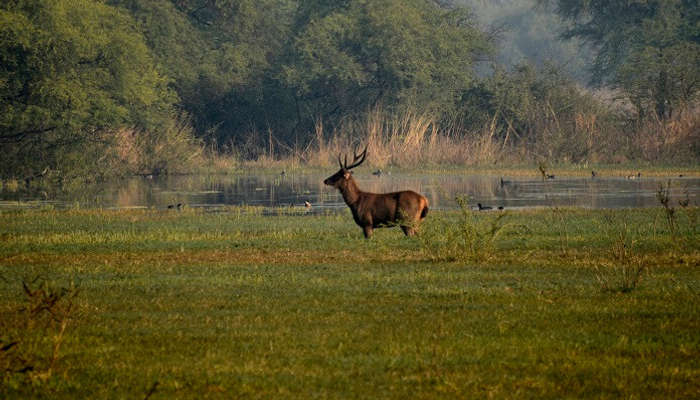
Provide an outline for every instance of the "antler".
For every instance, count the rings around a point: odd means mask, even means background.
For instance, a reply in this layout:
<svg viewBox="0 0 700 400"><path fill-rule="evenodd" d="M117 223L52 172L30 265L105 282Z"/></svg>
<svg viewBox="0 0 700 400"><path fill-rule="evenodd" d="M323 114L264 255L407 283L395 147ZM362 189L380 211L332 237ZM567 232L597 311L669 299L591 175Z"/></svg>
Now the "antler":
<svg viewBox="0 0 700 400"><path fill-rule="evenodd" d="M344 156L344 162L341 162L340 153L338 159L341 169L346 169L348 170L356 167L360 165L365 161L367 153L367 145L361 154L358 155L355 148L353 151L353 160L350 166L348 166L347 159L347 155Z"/></svg>

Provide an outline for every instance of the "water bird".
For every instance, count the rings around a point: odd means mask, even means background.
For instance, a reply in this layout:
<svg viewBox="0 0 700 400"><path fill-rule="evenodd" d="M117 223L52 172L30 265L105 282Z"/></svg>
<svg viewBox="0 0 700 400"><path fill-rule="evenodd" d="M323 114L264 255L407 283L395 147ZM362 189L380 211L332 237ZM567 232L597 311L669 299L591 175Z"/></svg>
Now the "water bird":
<svg viewBox="0 0 700 400"><path fill-rule="evenodd" d="M628 174L627 179L637 179L641 178L641 173L639 172L635 175L629 175Z"/></svg>
<svg viewBox="0 0 700 400"><path fill-rule="evenodd" d="M311 203L307 201L304 201L304 206L308 209L312 207Z"/></svg>
<svg viewBox="0 0 700 400"><path fill-rule="evenodd" d="M377 170L371 173L374 175L377 176L381 176L383 173L384 172L380 169Z"/></svg>
<svg viewBox="0 0 700 400"><path fill-rule="evenodd" d="M286 171L284 170L282 170L280 174L280 176L284 177L286 175Z"/></svg>
<svg viewBox="0 0 700 400"><path fill-rule="evenodd" d="M500 177L499 182L500 187L503 188L507 185L510 185L514 183L514 181L510 180L506 180L502 178L504 177Z"/></svg>
<svg viewBox="0 0 700 400"><path fill-rule="evenodd" d="M480 203L477 203L478 209L480 211L487 210L491 210L494 208L490 206L485 206Z"/></svg>
<svg viewBox="0 0 700 400"><path fill-rule="evenodd" d="M553 180L555 177L556 176L552 174L548 174L543 164L539 164L538 168L542 176L542 179L545 180Z"/></svg>
<svg viewBox="0 0 700 400"><path fill-rule="evenodd" d="M28 186L29 186L32 180L39 178L41 178L45 176L49 169L49 167L45 167L43 171L36 174L34 174L25 178L24 177L25 185Z"/></svg>
<svg viewBox="0 0 700 400"><path fill-rule="evenodd" d="M597 173L593 170L592 169L591 174L592 179L595 179L597 177Z"/></svg>

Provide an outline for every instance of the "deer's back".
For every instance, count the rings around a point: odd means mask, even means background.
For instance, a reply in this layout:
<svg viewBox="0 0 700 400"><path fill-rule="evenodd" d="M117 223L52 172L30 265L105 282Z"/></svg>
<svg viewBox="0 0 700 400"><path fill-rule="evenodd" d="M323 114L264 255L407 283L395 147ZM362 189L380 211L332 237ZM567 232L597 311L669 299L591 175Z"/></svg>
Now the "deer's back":
<svg viewBox="0 0 700 400"><path fill-rule="evenodd" d="M375 193L363 193L363 203L359 212L360 216L370 214L375 224L381 222L394 222L401 218L415 220L419 219L422 211L427 205L427 199L423 196L413 191L400 191L396 192L379 194Z"/></svg>

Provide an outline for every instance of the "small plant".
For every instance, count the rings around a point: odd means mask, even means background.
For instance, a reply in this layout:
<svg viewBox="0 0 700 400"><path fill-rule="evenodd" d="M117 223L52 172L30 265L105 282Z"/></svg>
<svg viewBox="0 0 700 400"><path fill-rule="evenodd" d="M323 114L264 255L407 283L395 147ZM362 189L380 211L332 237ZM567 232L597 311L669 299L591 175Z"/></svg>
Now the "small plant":
<svg viewBox="0 0 700 400"><path fill-rule="evenodd" d="M506 222L508 212L502 212L485 215L474 212L468 204L468 197L458 196L455 200L459 206L460 211L456 221L443 218L428 225L420 237L424 250L431 259L438 261L454 261L459 260L463 261L480 262L492 259L498 251L497 240L512 228L519 228L514 225Z"/></svg>
<svg viewBox="0 0 700 400"><path fill-rule="evenodd" d="M657 191L657 198L662 207L664 215L673 243L678 246L688 246L697 241L697 207L690 204L690 198L687 187L684 192L685 196L677 202L681 209L674 208L670 193L671 182L669 181L665 186L662 184Z"/></svg>
<svg viewBox="0 0 700 400"><path fill-rule="evenodd" d="M564 209L557 207L553 207L551 217L552 218L551 223L552 228L556 227L558 234L559 248L561 252L562 256L567 257L569 254L570 245L569 244L569 233L567 229L567 215Z"/></svg>
<svg viewBox="0 0 700 400"><path fill-rule="evenodd" d="M677 229L677 220L675 207L671 206L670 187L670 180L665 187L662 183L656 193L659 203L662 205L668 226L672 236L675 237Z"/></svg>
<svg viewBox="0 0 700 400"><path fill-rule="evenodd" d="M15 179L8 179L1 182L0 183L0 190L5 190L9 192L16 192L19 188L19 182Z"/></svg>
<svg viewBox="0 0 700 400"><path fill-rule="evenodd" d="M640 253L637 248L637 241L633 239L630 229L626 222L619 224L610 215L605 218L605 224L608 237L612 242L608 251L609 256L594 264L595 276L598 283L603 291L627 293L637 288L644 272L647 268L647 264L646 260Z"/></svg>
<svg viewBox="0 0 700 400"><path fill-rule="evenodd" d="M36 277L32 281L22 280L22 288L25 296L23 304L6 315L0 323L0 327L3 332L0 337L0 381L16 378L18 374L31 379L45 380L51 377L56 370L67 329L75 314L75 299L79 292L76 287L56 287L49 285L46 281Z"/></svg>
<svg viewBox="0 0 700 400"><path fill-rule="evenodd" d="M678 201L678 203L686 217L688 229L687 230L687 236L692 240L696 238L697 233L698 229L697 214L697 206L690 205L690 198L689 193L687 187L684 191L685 197L681 200Z"/></svg>

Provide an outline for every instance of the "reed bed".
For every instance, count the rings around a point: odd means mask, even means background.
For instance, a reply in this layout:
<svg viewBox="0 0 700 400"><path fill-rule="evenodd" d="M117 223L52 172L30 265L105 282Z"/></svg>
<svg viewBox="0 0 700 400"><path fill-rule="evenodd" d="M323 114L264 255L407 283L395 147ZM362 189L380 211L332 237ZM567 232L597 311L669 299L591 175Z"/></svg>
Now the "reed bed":
<svg viewBox="0 0 700 400"><path fill-rule="evenodd" d="M386 113L380 109L375 109L362 120L347 122L328 133L321 121L316 123L313 144L298 156L308 165L326 168L337 164L338 154L350 154L355 148L359 152L366 146L370 155L367 160L368 165L379 168L391 166L402 168L445 165L458 166L469 166L487 164L488 160L498 159L503 154L497 143L490 139L491 132L482 132L472 135L464 135L454 127L443 128L436 119L429 114L410 111L396 115Z"/></svg>
<svg viewBox="0 0 700 400"><path fill-rule="evenodd" d="M697 161L700 126L700 112L695 108L690 108L665 121L653 120L623 124L619 118L593 111L557 112L550 107L534 110L525 128L515 128L510 120L496 113L479 130L469 130L456 121L440 120L430 113L409 109L399 112L388 112L378 107L355 119L345 119L341 124L330 129L321 120L317 121L309 142L302 148L262 152L255 160L243 161L242 165L283 168L312 167L328 168L336 165L338 154L350 154L355 148L359 153L366 145L370 155L366 164L376 168L396 167L400 168L469 167L480 168L498 166L551 164L576 166L630 164L683 165ZM272 134L268 133L268 140L274 141Z"/></svg>

